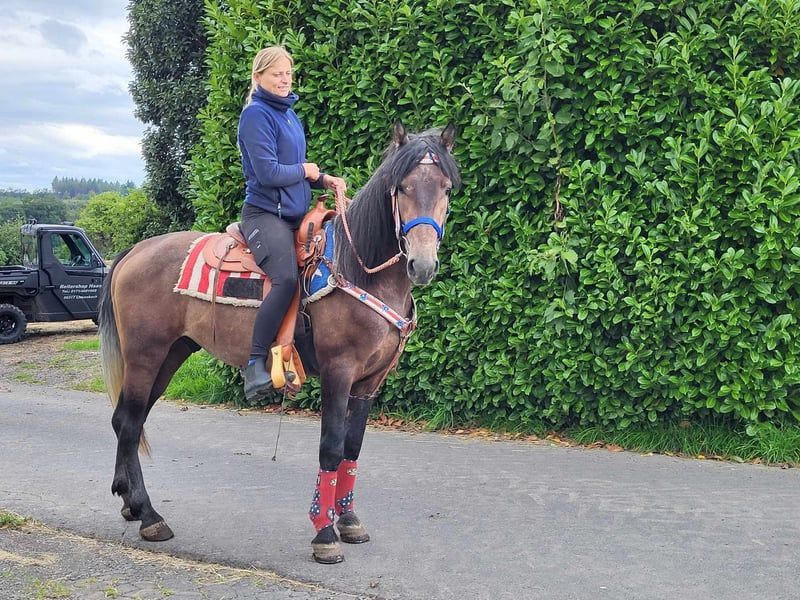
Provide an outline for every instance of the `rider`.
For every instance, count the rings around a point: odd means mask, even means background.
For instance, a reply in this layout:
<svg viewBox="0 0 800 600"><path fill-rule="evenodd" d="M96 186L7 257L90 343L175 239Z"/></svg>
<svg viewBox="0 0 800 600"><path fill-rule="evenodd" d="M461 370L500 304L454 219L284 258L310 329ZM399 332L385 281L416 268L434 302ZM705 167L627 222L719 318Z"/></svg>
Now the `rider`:
<svg viewBox="0 0 800 600"><path fill-rule="evenodd" d="M321 172L317 164L306 161L306 142L303 126L292 108L299 97L291 91L294 59L282 46L271 46L258 52L253 61L250 92L239 119L238 139L246 185L246 190L241 219L241 227L255 260L271 280L271 290L258 309L253 333L250 357L244 372L244 391L248 400L261 399L271 387L271 378L266 366L266 357L296 290L298 275L293 234L310 206L311 187L333 189L337 196L345 194L346 184L343 179Z"/></svg>

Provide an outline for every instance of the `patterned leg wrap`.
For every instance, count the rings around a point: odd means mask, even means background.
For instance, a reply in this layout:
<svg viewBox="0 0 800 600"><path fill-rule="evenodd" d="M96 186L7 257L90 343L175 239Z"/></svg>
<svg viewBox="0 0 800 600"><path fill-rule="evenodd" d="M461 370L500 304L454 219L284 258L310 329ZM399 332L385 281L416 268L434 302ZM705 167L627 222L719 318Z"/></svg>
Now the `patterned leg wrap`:
<svg viewBox="0 0 800 600"><path fill-rule="evenodd" d="M347 460L342 460L338 468L337 477L335 510L338 515L354 511L354 497L353 493L354 489L357 471L357 461Z"/></svg>
<svg viewBox="0 0 800 600"><path fill-rule="evenodd" d="M336 493L337 477L337 471L324 471L320 469L314 494L309 512L309 517L313 524L317 532L328 526L333 525L333 521L335 513L334 505Z"/></svg>

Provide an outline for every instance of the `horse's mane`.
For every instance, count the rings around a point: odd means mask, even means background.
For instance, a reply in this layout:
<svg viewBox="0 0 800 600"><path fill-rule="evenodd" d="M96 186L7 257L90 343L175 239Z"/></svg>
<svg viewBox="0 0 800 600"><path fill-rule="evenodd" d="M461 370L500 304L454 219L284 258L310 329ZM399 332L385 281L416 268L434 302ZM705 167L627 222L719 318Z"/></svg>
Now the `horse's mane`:
<svg viewBox="0 0 800 600"><path fill-rule="evenodd" d="M372 176L349 204L346 215L354 245L366 266L372 268L382 263L398 251L392 207L391 190L400 186L401 182L420 162L428 151L438 156L437 164L456 189L460 184L460 175L454 159L441 140L441 132L435 128L421 133L409 135L407 142L400 146L393 142L383 153L383 160ZM341 274L355 285L362 286L370 282L372 276L363 271L347 239L340 218L335 221L336 249L336 263Z"/></svg>

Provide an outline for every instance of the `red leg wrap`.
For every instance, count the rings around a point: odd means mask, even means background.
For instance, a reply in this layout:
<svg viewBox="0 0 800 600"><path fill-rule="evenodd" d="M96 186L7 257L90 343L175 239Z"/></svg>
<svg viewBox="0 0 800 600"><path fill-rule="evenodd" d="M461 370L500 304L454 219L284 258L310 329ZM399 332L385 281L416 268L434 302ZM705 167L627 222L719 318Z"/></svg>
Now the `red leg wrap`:
<svg viewBox="0 0 800 600"><path fill-rule="evenodd" d="M324 471L320 469L318 476L316 487L309 512L309 516L317 532L330 525L333 525L333 521L335 512L334 508L337 480L337 472L333 471Z"/></svg>
<svg viewBox="0 0 800 600"><path fill-rule="evenodd" d="M357 461L346 460L342 460L338 468L337 474L336 497L335 509L337 515L354 511L354 498L353 494L357 471Z"/></svg>

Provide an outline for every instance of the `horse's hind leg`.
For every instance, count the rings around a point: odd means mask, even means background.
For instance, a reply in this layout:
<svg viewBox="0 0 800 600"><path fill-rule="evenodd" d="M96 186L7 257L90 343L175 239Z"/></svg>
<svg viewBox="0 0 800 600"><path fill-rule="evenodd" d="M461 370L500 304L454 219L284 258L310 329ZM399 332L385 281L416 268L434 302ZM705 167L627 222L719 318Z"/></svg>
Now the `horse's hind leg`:
<svg viewBox="0 0 800 600"><path fill-rule="evenodd" d="M338 468L337 473L336 500L337 527L342 542L358 544L369 541L370 537L360 520L354 512L354 490L357 471L357 461L359 457L372 400L371 396L364 397L350 397L348 405L343 459Z"/></svg>
<svg viewBox="0 0 800 600"><path fill-rule="evenodd" d="M172 346L166 358L162 364L151 390L145 415L145 420L152 407L165 390L175 373L190 355L201 348L193 340L184 337L177 340ZM122 515L126 520L131 521L140 520L140 515L131 508L130 497L128 492L120 494L123 500ZM127 470L119 468L120 463L118 462L118 470L127 478ZM112 420L115 430L118 434L116 422Z"/></svg>
<svg viewBox="0 0 800 600"><path fill-rule="evenodd" d="M121 394L112 418L112 423L118 439L115 476L112 485L112 492L126 498L131 515L141 519L140 536L149 541L162 541L170 538L174 535L162 518L153 508L145 488L138 453L139 442L146 417L149 394L152 387L152 376L148 377L147 372L127 366Z"/></svg>

